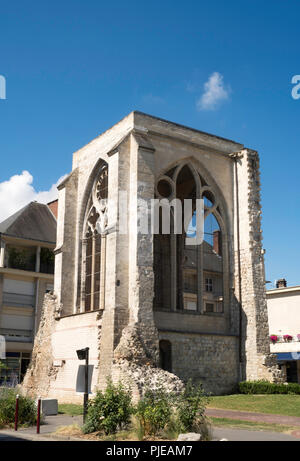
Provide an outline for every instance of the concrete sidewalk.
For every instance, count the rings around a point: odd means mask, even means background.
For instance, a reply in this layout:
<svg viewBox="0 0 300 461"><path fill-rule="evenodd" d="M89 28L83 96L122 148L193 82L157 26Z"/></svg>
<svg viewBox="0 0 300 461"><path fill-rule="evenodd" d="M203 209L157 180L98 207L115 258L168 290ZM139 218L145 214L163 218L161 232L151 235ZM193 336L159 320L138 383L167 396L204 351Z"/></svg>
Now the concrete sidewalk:
<svg viewBox="0 0 300 461"><path fill-rule="evenodd" d="M16 432L12 429L0 430L0 442L3 441L96 441L92 440L61 435L54 435L59 427L77 424L80 426L83 424L82 416L56 415L58 416L49 416L45 418L45 424L41 425L40 430L40 434L36 434L36 427L32 427L24 429L20 429ZM240 429L222 428L213 427L214 440L218 440L225 438L230 441L259 441L263 440L268 441L297 441L300 437L300 430L290 434L284 434L273 432L249 430ZM288 417L283 417L279 415L268 415L256 413L243 412L228 410L207 409L207 415L213 417L237 419L249 421L275 423L293 426L300 426L300 418Z"/></svg>
<svg viewBox="0 0 300 461"><path fill-rule="evenodd" d="M83 416L56 415L58 416L46 416L44 423L40 427L40 434L36 434L36 426L27 428L19 428L17 432L11 429L0 430L0 439L5 437L18 440L41 441L49 441L51 438L57 440L76 440L85 441L82 439L77 439L73 437L63 436L57 435L59 436L53 435L59 427L63 426L67 426L76 424L82 427L83 421Z"/></svg>
<svg viewBox="0 0 300 461"><path fill-rule="evenodd" d="M248 412L235 410L219 409L209 408L205 410L208 417L233 419L246 421L266 423L283 425L292 426L300 426L300 417L287 416L283 415L279 415L260 413Z"/></svg>

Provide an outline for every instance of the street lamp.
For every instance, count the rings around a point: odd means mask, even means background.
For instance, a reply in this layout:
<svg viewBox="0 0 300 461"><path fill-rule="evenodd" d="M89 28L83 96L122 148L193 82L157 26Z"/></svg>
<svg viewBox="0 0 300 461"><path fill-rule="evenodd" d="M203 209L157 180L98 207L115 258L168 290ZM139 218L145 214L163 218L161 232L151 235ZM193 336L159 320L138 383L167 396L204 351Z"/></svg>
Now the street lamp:
<svg viewBox="0 0 300 461"><path fill-rule="evenodd" d="M86 361L85 366L85 386L83 408L83 421L85 422L86 417L87 413L88 401L88 393L89 391L88 386L88 382L89 358L89 349L88 347L83 349L76 351L79 360L84 360Z"/></svg>

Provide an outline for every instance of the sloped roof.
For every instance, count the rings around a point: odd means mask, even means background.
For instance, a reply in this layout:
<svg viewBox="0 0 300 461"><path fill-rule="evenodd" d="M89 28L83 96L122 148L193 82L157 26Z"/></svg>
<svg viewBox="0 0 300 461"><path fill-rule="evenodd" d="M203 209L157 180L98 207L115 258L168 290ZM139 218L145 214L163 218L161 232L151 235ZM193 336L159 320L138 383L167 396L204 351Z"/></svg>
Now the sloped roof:
<svg viewBox="0 0 300 461"><path fill-rule="evenodd" d="M56 240L56 219L50 210L47 205L36 202L32 202L5 220L0 225L0 233L10 236L18 238L41 241L55 244Z"/></svg>
<svg viewBox="0 0 300 461"><path fill-rule="evenodd" d="M203 266L204 270L208 271L217 272L222 272L223 268L222 257L217 254L214 250L212 245L210 245L207 241L203 241L202 246L203 244ZM197 246L191 246L184 249L184 255L186 258L184 265L187 268L197 268Z"/></svg>

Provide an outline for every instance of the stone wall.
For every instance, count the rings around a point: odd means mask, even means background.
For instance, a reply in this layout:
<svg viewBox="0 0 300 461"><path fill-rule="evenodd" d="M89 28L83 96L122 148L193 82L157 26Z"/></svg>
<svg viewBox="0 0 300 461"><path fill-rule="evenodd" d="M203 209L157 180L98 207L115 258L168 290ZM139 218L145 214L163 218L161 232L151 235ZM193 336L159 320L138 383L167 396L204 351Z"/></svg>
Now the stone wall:
<svg viewBox="0 0 300 461"><path fill-rule="evenodd" d="M78 360L76 350L89 347L89 364L93 367L92 374L91 390L94 394L98 386L99 372L101 328L102 320L102 312L93 312L85 314L79 314L61 318L55 322L55 327L52 336L52 347L53 361L54 365L57 370L56 379L51 381L48 396L57 398L61 401L68 403L82 403L83 394L76 392L76 386L79 367L84 365L85 361Z"/></svg>
<svg viewBox="0 0 300 461"><path fill-rule="evenodd" d="M53 294L46 294L43 304L39 326L35 339L31 362L24 379L22 386L24 393L34 397L47 397L49 394L50 383L52 379L56 380L57 370L53 365L52 335L54 328L55 320L56 298Z"/></svg>
<svg viewBox="0 0 300 461"><path fill-rule="evenodd" d="M236 267L235 293L242 307L241 314L242 335L241 339L241 360L242 366L240 380L255 380L259 379L280 380L280 372L274 359L270 354L269 334L265 282L264 257L262 245L261 214L260 183L259 158L256 151L245 149L235 157L236 162L237 188L236 192L238 199L236 214L238 221L235 235ZM241 280L241 289L238 288Z"/></svg>
<svg viewBox="0 0 300 461"><path fill-rule="evenodd" d="M76 392L76 385L79 366L85 363L78 360L76 350L82 348L89 347L90 364L93 368L91 388L93 393L97 389L99 366L99 348L101 332L101 321L102 314L94 312L83 315L73 315L69 317L59 318L59 309L56 297L50 293L45 296L39 328L35 339L31 364L25 376L22 386L23 392L34 397L42 397L57 398L60 402L71 403L82 403L83 396L82 392Z"/></svg>
<svg viewBox="0 0 300 461"><path fill-rule="evenodd" d="M164 332L159 332L159 338L170 341L172 346L172 372L184 381L186 381L191 378L195 383L202 382L204 389L208 392L219 394L231 392L235 389L238 381L238 338L233 336L185 334L184 333Z"/></svg>

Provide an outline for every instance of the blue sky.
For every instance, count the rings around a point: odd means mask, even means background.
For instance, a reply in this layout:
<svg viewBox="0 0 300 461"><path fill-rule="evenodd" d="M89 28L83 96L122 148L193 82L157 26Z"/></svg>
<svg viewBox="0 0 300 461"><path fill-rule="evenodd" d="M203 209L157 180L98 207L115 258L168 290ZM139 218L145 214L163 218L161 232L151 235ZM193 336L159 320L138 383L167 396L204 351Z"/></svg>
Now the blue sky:
<svg viewBox="0 0 300 461"><path fill-rule="evenodd" d="M26 189L23 196L42 198L40 192L47 192L58 179L71 170L71 153L135 109L235 140L259 151L261 157L264 246L267 250L266 259L267 279L272 281L285 276L290 284L300 284L300 238L299 143L300 101L291 97L293 75L300 74L299 20L300 3L296 1L269 0L189 1L118 1L110 2L86 0L17 1L7 2L0 0L0 75L6 76L7 100L0 100L0 149L1 155L0 192L10 190L8 182L13 175ZM215 101L203 99L203 93L209 93L208 85L213 75L217 76ZM16 207L20 198L11 195L0 202L4 211L6 204Z"/></svg>

